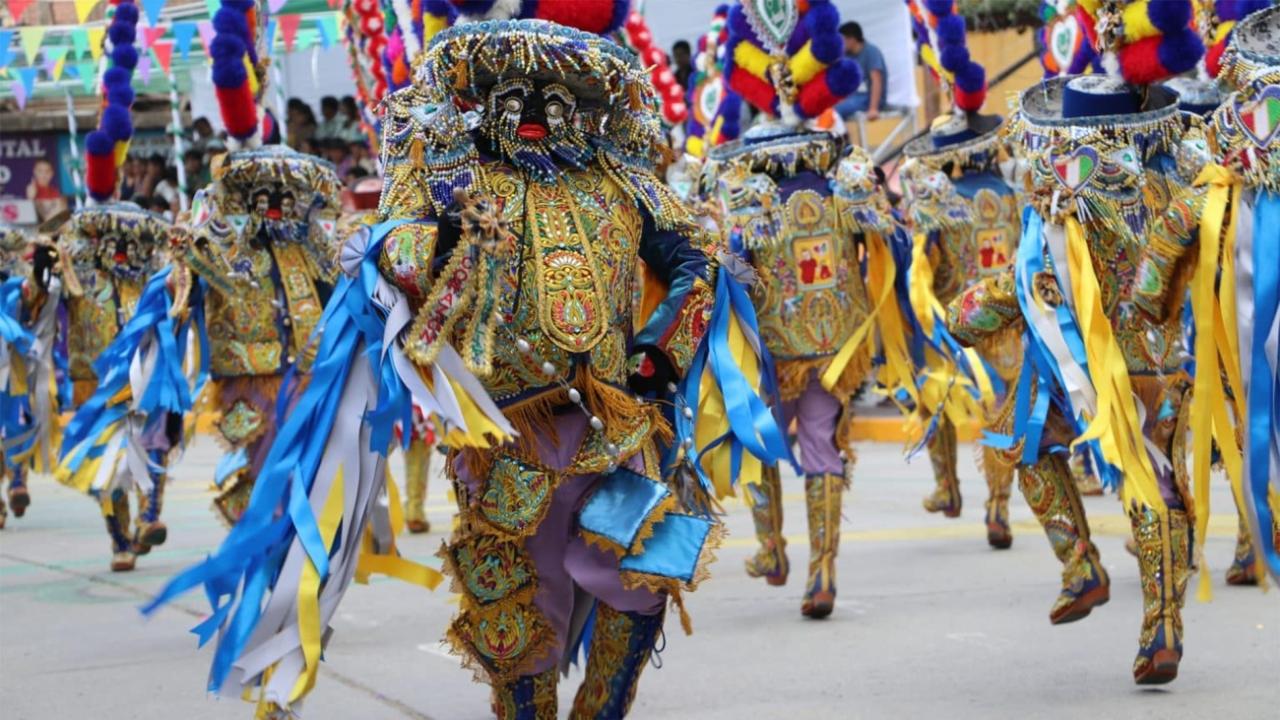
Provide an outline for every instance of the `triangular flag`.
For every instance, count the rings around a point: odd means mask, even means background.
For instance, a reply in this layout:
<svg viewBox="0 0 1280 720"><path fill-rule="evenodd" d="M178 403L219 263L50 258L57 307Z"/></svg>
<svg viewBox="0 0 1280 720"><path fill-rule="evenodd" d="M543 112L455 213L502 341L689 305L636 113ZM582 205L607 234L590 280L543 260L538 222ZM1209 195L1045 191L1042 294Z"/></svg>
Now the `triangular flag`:
<svg viewBox="0 0 1280 720"><path fill-rule="evenodd" d="M167 32L168 27L142 27L143 39L143 49L149 48L161 37Z"/></svg>
<svg viewBox="0 0 1280 720"><path fill-rule="evenodd" d="M10 82L11 90L20 109L24 109L27 101L27 96L28 94L22 82L18 80L15 80Z"/></svg>
<svg viewBox="0 0 1280 720"><path fill-rule="evenodd" d="M293 14L291 15L281 15L276 18L278 22L281 35L286 52L292 52L301 20L301 15Z"/></svg>
<svg viewBox="0 0 1280 720"><path fill-rule="evenodd" d="M295 48L299 51L305 50L316 44L318 39L317 32L314 28L309 28L298 31L295 42Z"/></svg>
<svg viewBox="0 0 1280 720"><path fill-rule="evenodd" d="M13 30L0 30L0 68L6 67L12 59L12 54L10 50L10 43L13 34Z"/></svg>
<svg viewBox="0 0 1280 720"><path fill-rule="evenodd" d="M150 24L154 27L159 24L161 10L165 3L165 0L142 0L142 5Z"/></svg>
<svg viewBox="0 0 1280 720"><path fill-rule="evenodd" d="M106 33L106 26L95 26L87 29L87 33L90 53L92 58L96 60L102 55L103 49L103 43Z"/></svg>
<svg viewBox="0 0 1280 720"><path fill-rule="evenodd" d="M83 24L89 15L99 3L101 0L75 0L75 9L77 18L79 23Z"/></svg>
<svg viewBox="0 0 1280 720"><path fill-rule="evenodd" d="M45 26L37 26L33 27L24 27L19 29L20 42L25 54L27 60L29 64L34 64L36 55L39 49L46 31Z"/></svg>
<svg viewBox="0 0 1280 720"><path fill-rule="evenodd" d="M277 26L277 22L275 18L270 18L267 23L265 33L265 48L266 46L268 56L272 56L274 53L274 43Z"/></svg>
<svg viewBox="0 0 1280 720"><path fill-rule="evenodd" d="M196 23L197 27L206 55L214 37L214 30L211 21L203 20Z"/></svg>
<svg viewBox="0 0 1280 720"><path fill-rule="evenodd" d="M19 22L26 9L32 4L33 0L9 0L8 4L11 16L15 23Z"/></svg>
<svg viewBox="0 0 1280 720"><path fill-rule="evenodd" d="M156 42L151 49L164 72L167 76L170 71L174 43L170 41L163 42Z"/></svg>
<svg viewBox="0 0 1280 720"><path fill-rule="evenodd" d="M171 27L174 35L176 46L184 60L189 57L190 45L193 37L197 30L195 22L174 22Z"/></svg>
<svg viewBox="0 0 1280 720"><path fill-rule="evenodd" d="M137 72L143 86L150 85L152 69L152 63L150 55L143 55L138 59Z"/></svg>
<svg viewBox="0 0 1280 720"><path fill-rule="evenodd" d="M270 13L274 14L278 12L287 2L287 0L268 0L268 6Z"/></svg>
<svg viewBox="0 0 1280 720"><path fill-rule="evenodd" d="M97 79L98 70L97 63L93 61L83 61L76 64L76 71L80 78L86 94L91 94L96 93L98 77Z"/></svg>
<svg viewBox="0 0 1280 720"><path fill-rule="evenodd" d="M67 47L58 47L56 48L46 48L43 52L43 66L46 72L54 81L58 80L61 73L59 66L67 51ZM54 74L57 69L57 75Z"/></svg>
<svg viewBox="0 0 1280 720"><path fill-rule="evenodd" d="M89 42L87 30L84 28L76 28L71 33L74 51L74 59L78 60L89 53Z"/></svg>
<svg viewBox="0 0 1280 720"><path fill-rule="evenodd" d="M336 14L328 14L321 17L318 27L321 45L326 49L330 47L336 39L337 35L337 19Z"/></svg>
<svg viewBox="0 0 1280 720"><path fill-rule="evenodd" d="M210 17L213 17L221 6L221 0L206 0L206 6Z"/></svg>
<svg viewBox="0 0 1280 720"><path fill-rule="evenodd" d="M58 59L50 73L53 80L56 81L60 80L63 75L66 65L65 57Z"/></svg>
<svg viewBox="0 0 1280 720"><path fill-rule="evenodd" d="M34 91L35 83L39 69L36 67L24 67L15 69L28 96Z"/></svg>

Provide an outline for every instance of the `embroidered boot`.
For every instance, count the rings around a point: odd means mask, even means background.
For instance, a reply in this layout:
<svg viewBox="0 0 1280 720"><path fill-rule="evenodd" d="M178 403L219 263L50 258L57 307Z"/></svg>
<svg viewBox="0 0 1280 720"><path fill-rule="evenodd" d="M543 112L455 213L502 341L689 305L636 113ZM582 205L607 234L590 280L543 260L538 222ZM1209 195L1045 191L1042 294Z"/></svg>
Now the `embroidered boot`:
<svg viewBox="0 0 1280 720"><path fill-rule="evenodd" d="M1258 584L1258 580L1256 560L1251 534L1245 517L1238 507L1238 524L1237 541L1233 561L1226 573L1226 581L1228 585L1239 586L1253 586Z"/></svg>
<svg viewBox="0 0 1280 720"><path fill-rule="evenodd" d="M1097 549L1090 540L1089 528L1075 483L1066 460L1059 452L1042 456L1037 465L1020 467L1019 485L1029 505L1044 529L1055 554L1063 564L1062 588L1050 612L1050 621L1054 624L1073 622L1087 616L1093 608L1109 601L1109 578L1100 562Z"/></svg>
<svg viewBox="0 0 1280 720"><path fill-rule="evenodd" d="M9 504L14 516L20 518L24 516L26 508L30 505L30 497L26 483L26 467L13 468L13 474L8 491Z"/></svg>
<svg viewBox="0 0 1280 720"><path fill-rule="evenodd" d="M1070 466L1078 490L1081 496L1101 496L1105 493L1099 479L1092 471L1092 464L1087 453L1077 452L1072 455Z"/></svg>
<svg viewBox="0 0 1280 720"><path fill-rule="evenodd" d="M406 493L404 504L404 515L407 529L410 533L417 534L429 532L430 526L425 513L425 505L431 448L424 442L415 438L404 452L405 481Z"/></svg>
<svg viewBox="0 0 1280 720"><path fill-rule="evenodd" d="M1009 519L1009 501L1015 469L998 449L983 446L982 450L983 454L983 465L989 489L989 496L985 504L986 517L987 539L990 546L996 549L1008 549L1013 541Z"/></svg>
<svg viewBox="0 0 1280 720"><path fill-rule="evenodd" d="M777 466L763 469L761 483L758 487L749 486L752 519L760 546L755 555L745 561L746 573L752 577L763 577L769 585L778 586L785 585L789 570L789 562L785 552L786 543L782 531L783 513L780 474Z"/></svg>
<svg viewBox="0 0 1280 720"><path fill-rule="evenodd" d="M163 545L167 538L167 527L159 518L163 504L164 486L167 478L162 474L155 474L153 478L153 487L149 493L138 492L138 525L133 544L133 552L138 555L145 555L155 546Z"/></svg>
<svg viewBox="0 0 1280 720"><path fill-rule="evenodd" d="M934 491L923 499L923 508L930 513L942 512L948 518L960 517L962 504L957 468L957 446L956 429L953 423L945 417L940 417L934 434L928 444L928 452L934 472L936 487Z"/></svg>
<svg viewBox="0 0 1280 720"><path fill-rule="evenodd" d="M1132 531L1137 544L1144 612L1138 653L1132 670L1136 684L1164 684L1176 679L1182 652L1182 622L1180 613L1189 576L1190 531L1187 513L1183 510L1168 510L1165 518L1151 510L1144 508L1131 518Z"/></svg>
<svg viewBox="0 0 1280 720"><path fill-rule="evenodd" d="M136 563L136 556L132 550L132 544L127 534L130 523L130 512L128 496L124 490L114 490L107 499L102 500L101 507L107 530L112 542L112 550L113 554L110 567L113 572L121 572L133 570Z"/></svg>
<svg viewBox="0 0 1280 720"><path fill-rule="evenodd" d="M809 570L805 594L802 604L802 615L816 619L826 618L833 610L836 593L835 582L835 564L839 543L842 503L842 495L846 481L842 475L829 474L806 477L805 484L810 544Z"/></svg>
<svg viewBox="0 0 1280 720"><path fill-rule="evenodd" d="M596 603L595 620L584 680L577 692L569 720L617 720L626 716L633 701L641 672L649 660L662 629L665 611L652 615L618 611L601 602Z"/></svg>
<svg viewBox="0 0 1280 720"><path fill-rule="evenodd" d="M535 675L522 676L509 683L493 688L492 709L498 720L557 720L557 696L556 689L559 669L555 665Z"/></svg>

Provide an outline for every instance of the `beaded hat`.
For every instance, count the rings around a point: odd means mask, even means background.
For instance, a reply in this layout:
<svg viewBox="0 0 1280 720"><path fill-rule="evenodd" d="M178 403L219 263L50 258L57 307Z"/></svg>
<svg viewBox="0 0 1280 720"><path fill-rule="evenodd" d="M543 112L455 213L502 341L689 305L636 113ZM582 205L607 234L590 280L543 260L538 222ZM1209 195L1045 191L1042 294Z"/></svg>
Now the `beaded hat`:
<svg viewBox="0 0 1280 720"><path fill-rule="evenodd" d="M1220 55L1218 78L1231 88L1240 89L1251 83L1255 77L1271 68L1280 67L1280 6L1272 6L1254 12L1236 23L1225 48Z"/></svg>
<svg viewBox="0 0 1280 720"><path fill-rule="evenodd" d="M138 63L139 53L135 46L138 9L133 0L112 0L106 38L109 65L103 74L101 86L103 101L98 128L87 135L85 145L86 163L85 184L91 199L100 202L108 201L115 193L120 168L125 161L133 131L131 109L134 99L134 92L131 86L133 73Z"/></svg>
<svg viewBox="0 0 1280 720"><path fill-rule="evenodd" d="M26 233L21 229L9 224L0 222L0 272L7 276L23 274L24 257L30 240Z"/></svg>
<svg viewBox="0 0 1280 720"><path fill-rule="evenodd" d="M95 205L77 210L60 230L59 243L63 262L70 263L69 272L64 272L64 279L71 294L82 295L81 274L97 267L123 279L139 281L146 279L163 265L172 227L163 217L145 210L130 201Z"/></svg>

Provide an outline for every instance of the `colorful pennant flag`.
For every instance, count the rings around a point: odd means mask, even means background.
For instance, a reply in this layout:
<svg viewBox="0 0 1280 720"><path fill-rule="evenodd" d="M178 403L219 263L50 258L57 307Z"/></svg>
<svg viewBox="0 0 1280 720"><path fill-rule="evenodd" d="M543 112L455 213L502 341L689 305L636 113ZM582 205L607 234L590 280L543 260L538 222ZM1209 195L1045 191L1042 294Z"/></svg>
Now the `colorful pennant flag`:
<svg viewBox="0 0 1280 720"><path fill-rule="evenodd" d="M90 53L89 46L88 33L85 28L76 28L71 33L71 37L73 45L75 58L77 60Z"/></svg>
<svg viewBox="0 0 1280 720"><path fill-rule="evenodd" d="M208 20L204 20L196 22L196 24L206 55L214 37L214 30L212 26L212 22Z"/></svg>
<svg viewBox="0 0 1280 720"><path fill-rule="evenodd" d="M0 30L0 68L4 68L12 59L12 54L10 50L10 44L13 34L13 30Z"/></svg>
<svg viewBox="0 0 1280 720"><path fill-rule="evenodd" d="M13 20L16 23L20 21L27 8L32 4L34 0L9 0L8 6Z"/></svg>
<svg viewBox="0 0 1280 720"><path fill-rule="evenodd" d="M155 42L151 48L158 62L166 75L170 72L171 63L174 46L172 41Z"/></svg>
<svg viewBox="0 0 1280 720"><path fill-rule="evenodd" d="M99 59L103 52L103 44L106 33L106 26L95 26L87 29L88 44L91 57L95 60Z"/></svg>
<svg viewBox="0 0 1280 720"><path fill-rule="evenodd" d="M151 26L156 26L159 22L162 9L166 0L142 0L141 4Z"/></svg>
<svg viewBox="0 0 1280 720"><path fill-rule="evenodd" d="M298 31L296 36L295 45L296 49L300 51L305 50L315 45L318 39L318 34L315 28L309 28Z"/></svg>
<svg viewBox="0 0 1280 720"><path fill-rule="evenodd" d="M77 18L79 23L83 24L89 15L99 3L101 0L75 0L75 9Z"/></svg>
<svg viewBox="0 0 1280 720"><path fill-rule="evenodd" d="M281 15L276 18L284 44L286 52L290 52L293 50L300 23L302 19L300 15L292 14L294 15Z"/></svg>
<svg viewBox="0 0 1280 720"><path fill-rule="evenodd" d="M268 0L268 4L269 10L272 14L277 13L287 2L287 0Z"/></svg>
<svg viewBox="0 0 1280 720"><path fill-rule="evenodd" d="M161 37L167 32L168 27L142 27L143 41L143 49L149 48Z"/></svg>
<svg viewBox="0 0 1280 720"><path fill-rule="evenodd" d="M34 89L39 68L35 67L24 67L15 69L20 81L23 86L27 96L30 96Z"/></svg>
<svg viewBox="0 0 1280 720"><path fill-rule="evenodd" d="M338 40L338 32L337 13L321 16L318 27L320 34L321 43L324 48L329 48L332 44Z"/></svg>
<svg viewBox="0 0 1280 720"><path fill-rule="evenodd" d="M27 92L23 84L20 80L15 80L10 83L11 90L20 109L24 109L27 101Z"/></svg>
<svg viewBox="0 0 1280 720"><path fill-rule="evenodd" d="M55 81L59 80L62 71L61 66L62 61L69 49L65 47L57 47L43 49L43 66L47 74Z"/></svg>
<svg viewBox="0 0 1280 720"><path fill-rule="evenodd" d="M143 86L149 85L151 80L152 66L151 55L142 55L139 58L136 70Z"/></svg>
<svg viewBox="0 0 1280 720"><path fill-rule="evenodd" d="M96 61L86 61L78 62L75 67L86 93L91 94L95 93L97 89L97 79L98 70Z"/></svg>
<svg viewBox="0 0 1280 720"><path fill-rule="evenodd" d="M24 27L19 29L20 42L28 63L35 64L35 58L38 52L46 31L45 26L34 26L30 27Z"/></svg>
<svg viewBox="0 0 1280 720"><path fill-rule="evenodd" d="M184 60L189 57L190 47L192 39L197 31L197 27L195 22L175 22L171 26L175 40L176 47Z"/></svg>

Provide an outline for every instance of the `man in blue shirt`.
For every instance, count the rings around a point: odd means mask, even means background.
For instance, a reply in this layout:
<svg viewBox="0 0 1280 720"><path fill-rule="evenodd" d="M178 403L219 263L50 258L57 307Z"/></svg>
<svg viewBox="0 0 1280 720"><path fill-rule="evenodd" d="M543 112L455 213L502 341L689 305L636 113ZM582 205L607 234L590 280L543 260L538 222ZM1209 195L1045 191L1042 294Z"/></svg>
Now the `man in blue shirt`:
<svg viewBox="0 0 1280 720"><path fill-rule="evenodd" d="M865 41L860 23L850 21L841 25L840 32L844 39L846 55L856 61L861 67L863 79L860 88L837 105L837 111L843 119L850 119L858 112L863 112L868 120L876 120L885 104L887 89L887 68L882 54L878 47Z"/></svg>

